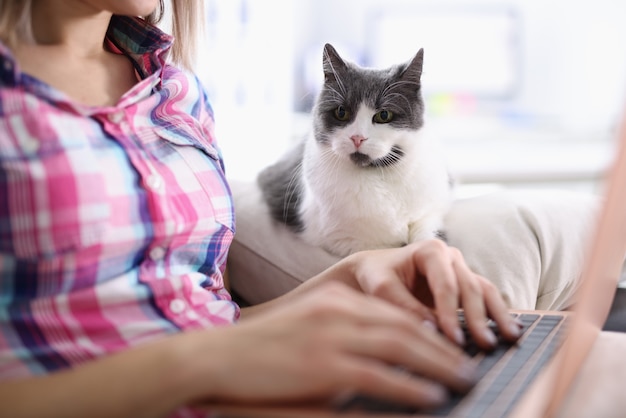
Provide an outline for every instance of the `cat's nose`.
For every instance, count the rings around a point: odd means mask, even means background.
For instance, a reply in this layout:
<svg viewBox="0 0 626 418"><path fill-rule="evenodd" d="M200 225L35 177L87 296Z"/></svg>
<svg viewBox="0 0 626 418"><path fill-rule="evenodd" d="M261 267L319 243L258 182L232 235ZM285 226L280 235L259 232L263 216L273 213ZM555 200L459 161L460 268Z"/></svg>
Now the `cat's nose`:
<svg viewBox="0 0 626 418"><path fill-rule="evenodd" d="M366 139L364 136L360 135L352 135L350 138L354 144L356 148L359 148L362 142L366 140Z"/></svg>

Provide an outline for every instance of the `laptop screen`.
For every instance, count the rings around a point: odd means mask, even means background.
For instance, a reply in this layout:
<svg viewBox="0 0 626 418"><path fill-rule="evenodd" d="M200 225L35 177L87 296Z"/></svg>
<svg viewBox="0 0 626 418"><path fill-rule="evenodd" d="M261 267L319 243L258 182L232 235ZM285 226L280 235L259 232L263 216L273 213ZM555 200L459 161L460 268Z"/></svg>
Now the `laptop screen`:
<svg viewBox="0 0 626 418"><path fill-rule="evenodd" d="M582 274L582 282L574 309L575 313L571 331L557 359L559 363L554 384L554 390L544 416L551 417L557 410L607 318L621 273L626 252L626 112L622 119L617 145L617 150L614 162L608 173L604 187L604 203L599 213L595 233L589 247L588 256Z"/></svg>

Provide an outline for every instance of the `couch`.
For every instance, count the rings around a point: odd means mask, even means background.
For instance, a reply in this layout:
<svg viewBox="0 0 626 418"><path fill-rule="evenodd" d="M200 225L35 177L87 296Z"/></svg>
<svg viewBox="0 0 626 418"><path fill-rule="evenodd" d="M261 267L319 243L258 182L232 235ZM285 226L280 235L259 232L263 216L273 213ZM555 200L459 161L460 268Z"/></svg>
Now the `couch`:
<svg viewBox="0 0 626 418"><path fill-rule="evenodd" d="M594 227L594 217L598 209L599 197L594 194L575 191L539 189L503 189L475 196L456 199L445 221L449 244L460 248L472 269L493 281L500 290L509 306L516 309L567 309L573 302L589 239ZM255 181L230 180L235 203L237 229L229 257L229 279L231 290L242 303L256 304L283 294L334 263L338 258L321 249L307 244L284 225L271 219Z"/></svg>

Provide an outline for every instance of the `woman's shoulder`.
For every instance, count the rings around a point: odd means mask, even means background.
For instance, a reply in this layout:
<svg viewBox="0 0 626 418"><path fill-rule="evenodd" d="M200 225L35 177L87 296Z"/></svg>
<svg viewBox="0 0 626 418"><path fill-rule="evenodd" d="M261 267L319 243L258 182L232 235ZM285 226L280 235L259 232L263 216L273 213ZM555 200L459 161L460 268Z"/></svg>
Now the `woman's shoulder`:
<svg viewBox="0 0 626 418"><path fill-rule="evenodd" d="M167 96L168 102L177 101L177 108L200 119L208 118L213 120L213 111L206 88L197 74L170 64L166 64L163 69L161 81L161 92Z"/></svg>
<svg viewBox="0 0 626 418"><path fill-rule="evenodd" d="M187 83L191 86L200 90L204 89L202 85L201 81L197 73L189 70L184 69L171 63L166 63L163 68L162 82L179 82L183 81Z"/></svg>

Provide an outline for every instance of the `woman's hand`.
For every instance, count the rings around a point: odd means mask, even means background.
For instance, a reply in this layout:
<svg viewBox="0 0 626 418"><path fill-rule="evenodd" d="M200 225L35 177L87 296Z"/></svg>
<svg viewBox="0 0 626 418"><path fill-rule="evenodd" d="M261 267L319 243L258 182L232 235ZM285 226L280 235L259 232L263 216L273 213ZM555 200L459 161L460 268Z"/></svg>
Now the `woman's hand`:
<svg viewBox="0 0 626 418"><path fill-rule="evenodd" d="M280 298L242 310L242 321L234 327L222 331L230 337L222 339L233 348L220 350L234 355L230 362L237 365L236 371L225 367L223 376L217 376L221 386L216 389L220 400L242 402L279 402L307 400L330 400L342 394L361 393L424 407L436 404L442 400L443 386L460 392L471 386L473 379L471 363L459 348L433 329L439 327L448 339L462 345L463 334L459 325L457 310L463 308L469 329L478 344L487 349L496 343L494 334L486 324L489 317L496 322L504 338L513 341L519 337L519 323L511 317L501 296L493 284L470 270L459 251L438 240L428 240L393 249L366 251L351 255ZM267 380L265 386L253 377ZM415 372L410 375L400 370Z"/></svg>
<svg viewBox="0 0 626 418"><path fill-rule="evenodd" d="M487 319L491 318L496 322L503 337L508 340L513 341L519 337L520 329L519 323L509 315L507 307L494 285L485 278L472 272L466 264L460 251L439 240L427 240L408 245L399 249L367 251L355 254L342 261L351 265L351 273L364 293L376 296L414 313L423 320L435 322L448 338L462 345L464 341L463 333L459 325L457 309L464 308L466 322L473 337L482 348L489 348L496 344L496 338L487 325Z"/></svg>
<svg viewBox="0 0 626 418"><path fill-rule="evenodd" d="M318 401L333 402L355 393L365 394L422 407L434 406L444 400L448 388L458 391L466 391L473 383L473 365L460 349L404 310L377 298L366 295L340 283L326 283L290 299L290 303L285 303L264 311L233 326L211 331L212 335L199 333L196 338L207 338L205 347L196 359L198 365L202 363L202 357L219 358L224 367L206 373L195 385L199 391L215 383L207 392L211 397L207 400L234 403L278 403L282 405L294 401ZM387 260L391 253L378 255L380 261Z"/></svg>

